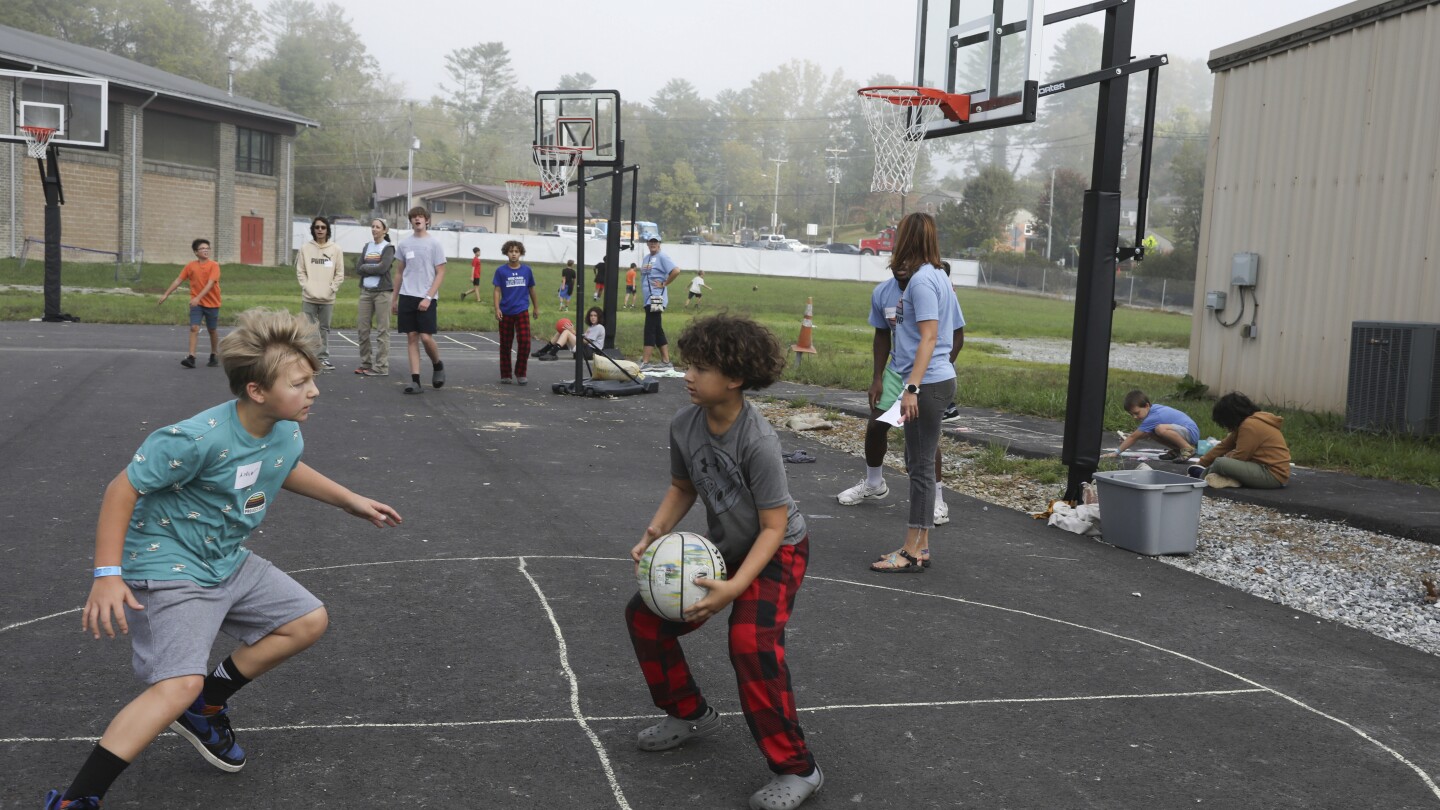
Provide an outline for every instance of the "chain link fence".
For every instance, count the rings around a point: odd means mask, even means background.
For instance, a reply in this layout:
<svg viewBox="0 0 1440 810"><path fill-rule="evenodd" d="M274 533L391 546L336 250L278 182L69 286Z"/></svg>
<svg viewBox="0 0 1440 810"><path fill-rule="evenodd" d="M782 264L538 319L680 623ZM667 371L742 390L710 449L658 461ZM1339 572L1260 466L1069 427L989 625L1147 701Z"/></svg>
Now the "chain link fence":
<svg viewBox="0 0 1440 810"><path fill-rule="evenodd" d="M1074 299L1078 275L1077 271L1044 263L995 262L981 259L978 286L1064 299ZM1194 282L1190 280L1143 277L1122 271L1116 276L1115 301L1124 306L1157 309L1187 313L1192 312L1194 301Z"/></svg>

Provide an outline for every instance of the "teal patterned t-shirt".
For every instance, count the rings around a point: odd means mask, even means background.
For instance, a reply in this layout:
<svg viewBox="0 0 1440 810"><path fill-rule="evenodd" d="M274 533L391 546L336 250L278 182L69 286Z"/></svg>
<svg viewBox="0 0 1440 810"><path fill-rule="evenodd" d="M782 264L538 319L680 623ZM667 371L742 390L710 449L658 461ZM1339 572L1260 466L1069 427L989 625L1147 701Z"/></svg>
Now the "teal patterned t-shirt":
<svg viewBox="0 0 1440 810"><path fill-rule="evenodd" d="M259 440L246 431L240 420L233 400L150 434L126 468L127 479L140 494L126 534L122 571L127 580L191 580L205 587L219 584L233 572L249 553L242 544L262 520L304 450L299 424L285 419L276 423L270 434Z"/></svg>

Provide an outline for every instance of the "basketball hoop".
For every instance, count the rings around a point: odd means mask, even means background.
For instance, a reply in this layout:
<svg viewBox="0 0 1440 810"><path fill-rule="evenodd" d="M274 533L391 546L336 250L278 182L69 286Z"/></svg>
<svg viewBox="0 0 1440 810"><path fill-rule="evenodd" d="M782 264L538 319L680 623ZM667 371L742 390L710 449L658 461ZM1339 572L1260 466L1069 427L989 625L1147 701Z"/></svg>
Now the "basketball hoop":
<svg viewBox="0 0 1440 810"><path fill-rule="evenodd" d="M38 126L21 126L17 128L25 135L28 157L40 159L45 156L50 138L58 131L54 128Z"/></svg>
<svg viewBox="0 0 1440 810"><path fill-rule="evenodd" d="M506 180L505 184L510 207L510 219L512 223L527 223L529 218L529 207L536 190L542 187L542 182L531 180Z"/></svg>
<svg viewBox="0 0 1440 810"><path fill-rule="evenodd" d="M968 96L952 94L933 88L910 86L874 86L860 89L862 108L875 144L875 165L871 191L909 193L919 147L930 124L943 115L950 120L960 122L968 121Z"/></svg>
<svg viewBox="0 0 1440 810"><path fill-rule="evenodd" d="M568 185L579 163L581 155L586 149L579 147L542 144L534 146L535 161L540 171L542 193L552 195L565 195L568 191Z"/></svg>

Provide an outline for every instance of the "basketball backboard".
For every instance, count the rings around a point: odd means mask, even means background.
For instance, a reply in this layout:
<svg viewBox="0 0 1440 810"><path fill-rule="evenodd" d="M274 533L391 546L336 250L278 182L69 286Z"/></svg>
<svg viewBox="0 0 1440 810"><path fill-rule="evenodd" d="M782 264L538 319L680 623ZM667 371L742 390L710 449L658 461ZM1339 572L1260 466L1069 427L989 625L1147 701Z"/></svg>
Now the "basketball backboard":
<svg viewBox="0 0 1440 810"><path fill-rule="evenodd" d="M23 126L40 126L57 130L50 140L51 144L76 148L105 149L108 143L108 82L103 79L26 71L0 70L0 141L22 143L27 140L19 128Z"/></svg>
<svg viewBox="0 0 1440 810"><path fill-rule="evenodd" d="M917 23L914 84L970 96L969 122L961 123L942 118L927 125L926 139L1034 121L1043 36L1044 0L917 0Z"/></svg>
<svg viewBox="0 0 1440 810"><path fill-rule="evenodd" d="M534 144L573 147L583 150L581 156L586 166L614 166L618 160L617 145L620 139L620 96L617 90L578 90L574 91L540 91L535 94L535 127Z"/></svg>

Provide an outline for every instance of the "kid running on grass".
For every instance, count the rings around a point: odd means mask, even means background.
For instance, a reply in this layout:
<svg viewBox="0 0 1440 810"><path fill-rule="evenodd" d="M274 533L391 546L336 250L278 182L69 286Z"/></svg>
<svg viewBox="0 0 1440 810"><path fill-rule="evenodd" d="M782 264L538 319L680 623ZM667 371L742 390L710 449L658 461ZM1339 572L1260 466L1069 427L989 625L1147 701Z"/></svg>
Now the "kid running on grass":
<svg viewBox="0 0 1440 810"><path fill-rule="evenodd" d="M182 282L188 279L190 286L190 326L187 356L180 362L183 367L193 369L196 365L195 355L199 328L203 318L209 334L210 352L207 366L213 367L220 364L217 358L218 344L218 313L221 305L220 266L211 259L211 245L208 239L198 238L191 243L196 260L187 264L176 279L159 299L156 306L163 304Z"/></svg>
<svg viewBox="0 0 1440 810"><path fill-rule="evenodd" d="M475 303L478 303L482 273L481 251L478 246L473 248L472 253L472 289L461 293L459 301L463 302L467 296L474 296Z"/></svg>
<svg viewBox="0 0 1440 810"><path fill-rule="evenodd" d="M637 592L627 607L626 616L631 640L655 705L666 712L666 719L639 732L638 747L645 751L664 751L718 731L721 717L705 700L692 677L678 640L730 605L729 650L738 683L741 706L751 732L775 777L750 797L749 807L764 810L797 807L824 784L800 727L785 654L784 632L807 566L809 547L806 524L788 490L779 440L770 423L744 398L744 391L762 389L780 379L786 356L774 335L749 319L719 314L691 323L677 341L688 367L684 378L692 404L676 413L670 425L670 485L641 539L630 552L637 565L648 545L675 528L699 498L707 511L708 538L719 548L732 575L727 581L697 580L709 593L686 612L687 622L666 621L649 610Z"/></svg>
<svg viewBox="0 0 1440 810"><path fill-rule="evenodd" d="M97 808L112 782L167 726L195 747L205 761L226 772L241 771L247 759L230 726L227 701L237 690L313 644L325 631L329 618L321 602L287 575L242 545L256 530L282 488L340 508L379 527L398 525L401 517L391 507L352 492L299 461L304 447L300 429L317 395L318 329L312 320L286 312L257 309L241 313L237 326L219 346L233 399L151 434L105 490L96 532L94 582L82 615L82 629L95 636L131 633L134 672L148 687L116 715L67 790L48 793L45 810ZM242 643L213 670L207 658L219 630Z"/></svg>

